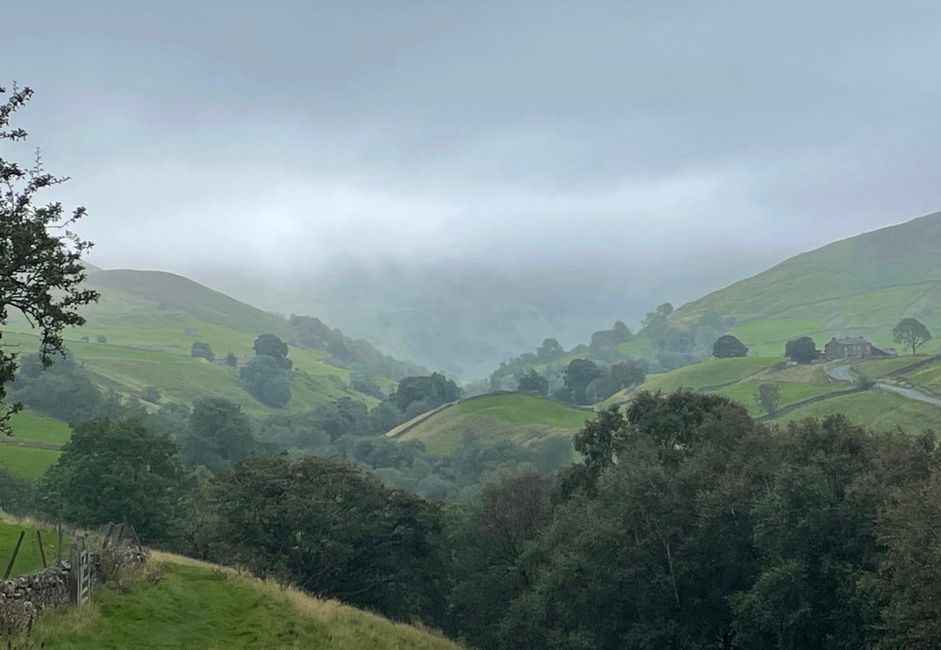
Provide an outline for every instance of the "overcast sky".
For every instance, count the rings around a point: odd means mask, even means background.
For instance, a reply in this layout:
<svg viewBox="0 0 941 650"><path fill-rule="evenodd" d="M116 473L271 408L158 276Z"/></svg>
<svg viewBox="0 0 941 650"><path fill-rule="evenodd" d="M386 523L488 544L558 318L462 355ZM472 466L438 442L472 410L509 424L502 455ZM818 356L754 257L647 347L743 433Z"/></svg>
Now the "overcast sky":
<svg viewBox="0 0 941 650"><path fill-rule="evenodd" d="M22 119L52 170L74 177L64 197L90 208L80 232L98 243L91 261L110 267L159 268L210 278L226 271L271 276L293 270L329 282L325 269L393 261L433 267L447 262L514 272L521 268L594 275L612 272L678 303L831 240L941 210L941 2L445 2L43 2L7 2L0 11L2 78L32 85L38 94Z"/></svg>

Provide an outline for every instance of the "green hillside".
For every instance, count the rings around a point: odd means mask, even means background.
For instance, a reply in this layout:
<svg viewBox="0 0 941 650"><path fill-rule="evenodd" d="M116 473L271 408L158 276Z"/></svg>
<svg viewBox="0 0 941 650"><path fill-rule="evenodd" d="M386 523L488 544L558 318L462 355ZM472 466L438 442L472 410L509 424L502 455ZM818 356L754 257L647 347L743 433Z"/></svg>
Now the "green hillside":
<svg viewBox="0 0 941 650"><path fill-rule="evenodd" d="M390 432L397 440L421 440L431 453L445 454L455 450L465 434L472 434L482 441L489 442L506 439L521 444L551 436L570 436L584 425L585 421L591 418L591 413L551 400L523 393L499 393L473 397L440 409L429 415L420 416Z"/></svg>
<svg viewBox="0 0 941 650"><path fill-rule="evenodd" d="M155 553L146 570L159 579L137 581L131 588L117 589L105 586L94 593L92 603L81 608L69 608L41 618L34 628L27 647L47 647L75 650L110 648L163 649L205 649L280 648L348 650L456 650L459 646L439 635L334 602L316 599L289 588L241 576L228 569L162 553Z"/></svg>
<svg viewBox="0 0 941 650"><path fill-rule="evenodd" d="M836 413L843 413L856 423L878 429L901 427L912 432L939 427L941 420L941 407L900 396L878 388L850 395L838 394L854 387L852 383L836 381L828 375L828 368L842 363L789 366L782 363L782 358L745 357L728 359L715 359L686 366L670 372L649 375L646 382L635 389L623 391L596 405L597 409L628 402L636 392L645 391L667 393L682 389L718 394L730 398L747 408L752 416L766 416L756 399L759 384L766 383L776 384L780 392L779 415L771 419L781 423L808 417L822 417ZM921 356L914 359L909 356L865 361L852 365L855 373L873 380L911 387L930 395L941 394L941 358ZM802 402L831 394L828 398L801 406ZM916 370L904 372L913 363L919 364Z"/></svg>
<svg viewBox="0 0 941 650"><path fill-rule="evenodd" d="M261 333L273 333L290 343L296 334L290 324L279 316L259 310L180 276L163 272L123 270L99 271L89 273L88 285L101 293L100 301L83 309L88 325L65 332L67 348L87 367L97 384L125 395L138 396L145 387L155 386L167 401L190 402L198 396L215 396L237 401L250 413L263 414L276 411L259 403L241 388L237 368L190 357L190 349L194 341L207 342L220 359L231 351L242 362L253 356L253 341ZM351 370L329 362L323 350L290 344L288 357L293 361L296 372L291 373L292 398L287 408L291 410L307 409L317 404L348 396L374 405L376 399L350 389ZM18 347L23 353L37 349L38 340L26 320L12 318L4 334L4 344Z"/></svg>
<svg viewBox="0 0 941 650"><path fill-rule="evenodd" d="M941 235L941 212L902 224L852 237L794 257L764 272L682 306L671 317L671 322L681 326L693 323L704 313L711 310L738 320L732 333L740 338L758 355L780 355L786 340L799 335L813 336L820 346L832 336L863 335L882 345L892 345L890 330L902 317L916 317L937 333L941 334ZM938 349L937 339L927 349Z"/></svg>
<svg viewBox="0 0 941 650"><path fill-rule="evenodd" d="M55 562L58 556L58 536L52 527L38 524L30 520L9 520L0 520L0 556L2 556L4 569L11 556L21 532L26 533L21 544L11 571L11 576L15 577L42 569L42 555L39 548L37 530L41 532L44 551L46 555L47 565ZM70 541L68 537L64 536L62 556L67 558L67 546Z"/></svg>

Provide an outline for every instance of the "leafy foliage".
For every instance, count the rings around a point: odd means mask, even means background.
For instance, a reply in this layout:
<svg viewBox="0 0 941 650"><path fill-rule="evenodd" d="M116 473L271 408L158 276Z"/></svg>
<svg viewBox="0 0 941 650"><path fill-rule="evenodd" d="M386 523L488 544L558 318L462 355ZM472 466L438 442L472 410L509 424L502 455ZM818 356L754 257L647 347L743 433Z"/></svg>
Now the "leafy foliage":
<svg viewBox="0 0 941 650"><path fill-rule="evenodd" d="M186 432L181 444L182 457L186 465L190 467L202 465L215 472L226 469L249 454L255 446L251 424L248 418L237 404L221 398L203 398L194 403Z"/></svg>
<svg viewBox="0 0 941 650"><path fill-rule="evenodd" d="M737 338L731 335L723 335L716 340L713 346L713 357L720 358L745 357L748 353L748 347Z"/></svg>
<svg viewBox="0 0 941 650"><path fill-rule="evenodd" d="M817 358L818 354L815 342L810 337L804 336L787 341L785 348L785 356L800 364L805 364L810 363Z"/></svg>
<svg viewBox="0 0 941 650"><path fill-rule="evenodd" d="M277 407L283 407L290 401L291 393L289 379L283 364L273 357L266 355L258 355L241 367L239 372L242 385L246 391L265 405Z"/></svg>
<svg viewBox="0 0 941 650"><path fill-rule="evenodd" d="M0 157L0 325L6 324L11 310L18 311L40 330L39 359L47 366L53 354L63 350L62 330L67 327L83 325L85 321L77 309L96 300L98 294L81 286L86 276L80 257L92 246L68 229L86 214L85 208L79 206L67 217L60 202L37 205L37 194L68 180L47 173L38 154L31 167L23 167L17 162ZM6 96L0 105L0 142L17 143L27 138L27 131L11 126L12 116L31 99L33 92L30 88L15 88L8 96L6 89L0 86L0 96ZM17 367L16 354L0 349L0 404L6 396L5 384L15 378ZM8 430L9 417L17 408L4 409L0 419L0 428Z"/></svg>
<svg viewBox="0 0 941 650"><path fill-rule="evenodd" d="M917 353L917 348L931 340L932 336L927 327L915 318L904 318L892 329L893 340L898 343L903 343L910 347L913 355Z"/></svg>
<svg viewBox="0 0 941 650"><path fill-rule="evenodd" d="M54 518L89 525L126 521L135 527L143 540L152 541L166 538L177 515L177 507L186 488L186 482L176 443L170 436L149 431L137 420L96 419L76 426L57 463L49 469L40 486L44 512Z"/></svg>

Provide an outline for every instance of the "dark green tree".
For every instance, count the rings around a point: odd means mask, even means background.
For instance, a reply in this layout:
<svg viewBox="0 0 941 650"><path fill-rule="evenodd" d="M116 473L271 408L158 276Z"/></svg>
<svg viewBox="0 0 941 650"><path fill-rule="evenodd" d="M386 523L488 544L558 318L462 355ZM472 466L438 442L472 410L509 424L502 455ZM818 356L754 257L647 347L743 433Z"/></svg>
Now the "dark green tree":
<svg viewBox="0 0 941 650"><path fill-rule="evenodd" d="M433 624L443 620L442 566L438 548L440 525L437 508L405 492L386 489L377 480L347 461L310 457L294 462L281 458L248 458L219 483L218 538L222 540L226 559L250 567L256 574L288 580L307 591L329 597L400 619L419 617Z"/></svg>
<svg viewBox="0 0 941 650"><path fill-rule="evenodd" d="M136 420L96 419L76 426L56 463L47 472L40 485L44 511L51 517L87 526L126 521L132 524L145 542L156 542L168 539L182 497L186 490L186 477L181 464L176 444L170 436L151 432Z"/></svg>
<svg viewBox="0 0 941 650"><path fill-rule="evenodd" d="M204 466L215 473L227 469L250 453L255 446L251 424L239 405L221 398L204 398L196 401L193 405L186 432L181 441L181 450L183 461L189 467Z"/></svg>
<svg viewBox="0 0 941 650"><path fill-rule="evenodd" d="M731 335L723 335L717 339L713 345L713 356L716 358L722 358L745 357L748 353L748 347L740 340L736 337Z"/></svg>
<svg viewBox="0 0 941 650"><path fill-rule="evenodd" d="M647 367L646 362L638 361L625 361L612 365L608 374L616 384L618 390L640 385L645 382Z"/></svg>
<svg viewBox="0 0 941 650"><path fill-rule="evenodd" d="M226 365L233 367L238 367L238 360L235 354L230 351L226 356Z"/></svg>
<svg viewBox="0 0 941 650"><path fill-rule="evenodd" d="M544 397L548 395L549 383L547 379L533 370L530 370L530 372L520 377L519 380L518 391L539 395Z"/></svg>
<svg viewBox="0 0 941 650"><path fill-rule="evenodd" d="M212 362L215 358L215 356L209 343L204 342L194 341L191 346L191 357L196 358L202 358Z"/></svg>
<svg viewBox="0 0 941 650"><path fill-rule="evenodd" d="M563 371L563 379L565 388L570 401L577 404L587 404L586 390L591 383L605 374L602 368L589 359L573 359Z"/></svg>
<svg viewBox="0 0 941 650"><path fill-rule="evenodd" d="M99 294L83 286L87 274L80 259L92 245L71 232L71 227L87 213L82 206L66 215L60 202L37 204L38 194L64 182L66 178L57 177L45 171L38 153L29 167L0 156L0 326L6 325L11 312L19 312L39 330L40 347L39 355L43 364L48 365L53 354L63 351L63 328L83 325L86 321L79 313L79 308L97 300ZM15 144L27 139L27 131L10 125L12 118L33 97L32 89L14 87L10 94L0 85L0 142ZM16 354L3 347L0 351L0 406L5 402L7 384L15 377L17 368ZM9 416L19 408L15 405L0 408L0 432L9 431Z"/></svg>
<svg viewBox="0 0 941 650"><path fill-rule="evenodd" d="M785 348L785 356L800 364L805 364L810 363L818 357L818 353L815 342L810 337L804 336L787 341Z"/></svg>
<svg viewBox="0 0 941 650"><path fill-rule="evenodd" d="M291 395L289 377L283 366L274 358L264 355L260 355L253 358L238 370L243 388L262 403L274 407L283 407L290 401Z"/></svg>
<svg viewBox="0 0 941 650"><path fill-rule="evenodd" d="M435 408L443 404L456 401L461 398L461 390L454 381L439 373L434 373L429 376L422 376L406 377L399 382L396 392L389 399L404 413L412 402L421 401L427 404L429 408Z"/></svg>
<svg viewBox="0 0 941 650"><path fill-rule="evenodd" d="M893 341L904 344L911 348L912 355L916 354L918 348L933 338L926 326L916 319L912 318L904 318L892 329Z"/></svg>
<svg viewBox="0 0 941 650"><path fill-rule="evenodd" d="M281 368L290 369L293 364L287 357L288 353L288 346L278 336L271 334L262 334L256 338L253 347L256 356L266 356L275 359Z"/></svg>
<svg viewBox="0 0 941 650"><path fill-rule="evenodd" d="M767 415L772 416L777 412L781 398L781 393L780 388L776 383L764 382L758 386L755 398Z"/></svg>

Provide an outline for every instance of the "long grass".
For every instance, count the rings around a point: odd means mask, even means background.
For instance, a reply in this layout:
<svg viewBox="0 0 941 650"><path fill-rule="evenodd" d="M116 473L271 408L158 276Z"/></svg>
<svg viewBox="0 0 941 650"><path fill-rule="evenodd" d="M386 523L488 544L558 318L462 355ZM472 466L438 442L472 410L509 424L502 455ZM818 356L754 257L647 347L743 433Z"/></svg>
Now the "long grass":
<svg viewBox="0 0 941 650"><path fill-rule="evenodd" d="M65 610L40 620L29 639L32 646L81 650L119 648L152 649L207 649L290 648L352 650L404 649L433 650L458 650L458 645L431 631L398 623L333 601L313 598L292 588L242 575L231 569L155 551L147 569L150 579L139 580L127 593L104 587L96 592L91 607Z"/></svg>

